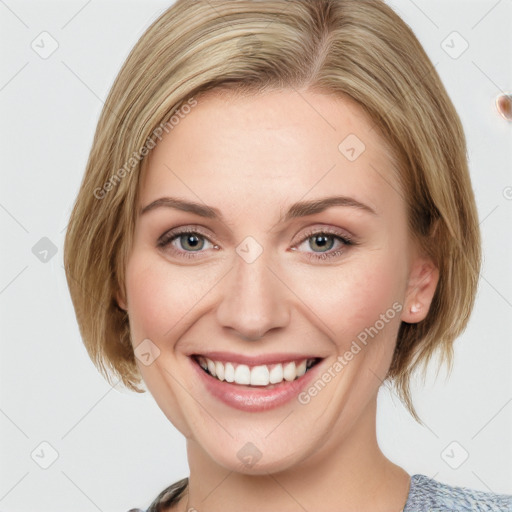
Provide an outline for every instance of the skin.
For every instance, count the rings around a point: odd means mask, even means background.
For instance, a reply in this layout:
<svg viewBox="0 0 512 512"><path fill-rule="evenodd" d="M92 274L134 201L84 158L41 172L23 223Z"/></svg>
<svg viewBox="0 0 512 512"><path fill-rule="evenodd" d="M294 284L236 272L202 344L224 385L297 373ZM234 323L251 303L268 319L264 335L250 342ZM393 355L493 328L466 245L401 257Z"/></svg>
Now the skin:
<svg viewBox="0 0 512 512"><path fill-rule="evenodd" d="M148 367L136 360L148 389L170 422L186 436L190 474L189 493L171 510L238 511L242 503L245 511L402 511L410 484L409 474L382 455L376 440L376 402L378 390L389 368L401 320L412 324L426 317L438 280L438 270L416 248L408 231L406 206L397 181L393 155L362 109L351 99L308 91L282 90L244 97L209 92L152 151L147 172L142 176L139 209L164 196L173 196L219 208L225 222L166 207L158 207L139 216L126 273L126 295L118 294L119 305L128 311L134 348L148 337L161 353ZM353 340L397 302L402 308L308 405L295 400L265 412L246 412L234 409L211 396L199 381L187 354L217 350L250 355L289 353L315 354L324 358L319 376L349 349ZM296 201L317 199L333 195L346 195L374 208L376 215L350 206L334 206L316 214L280 223L280 216ZM172 229L191 225L202 226L198 254L179 236L165 248L156 247L160 236ZM349 161L337 146L350 134L356 134L367 148L355 161ZM248 264L235 250L246 236L252 236L264 250L256 260ZM263 454L252 467L242 464L236 453L249 441ZM325 227L336 231L323 250L307 230L321 232ZM358 245L344 245L335 238L349 233ZM307 257L338 250L336 257L313 260ZM194 253L196 258L181 257L175 253Z"/></svg>

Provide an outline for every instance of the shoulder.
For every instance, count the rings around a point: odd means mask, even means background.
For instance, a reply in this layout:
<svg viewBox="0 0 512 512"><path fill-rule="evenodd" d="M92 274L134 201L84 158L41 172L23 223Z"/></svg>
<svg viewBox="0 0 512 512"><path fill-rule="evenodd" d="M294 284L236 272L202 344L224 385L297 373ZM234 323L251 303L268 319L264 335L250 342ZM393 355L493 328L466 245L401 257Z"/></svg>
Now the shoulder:
<svg viewBox="0 0 512 512"><path fill-rule="evenodd" d="M411 477L411 483L408 497L404 512L512 512L512 495L497 494L469 489L464 487L453 486L439 482L424 475L416 474Z"/></svg>

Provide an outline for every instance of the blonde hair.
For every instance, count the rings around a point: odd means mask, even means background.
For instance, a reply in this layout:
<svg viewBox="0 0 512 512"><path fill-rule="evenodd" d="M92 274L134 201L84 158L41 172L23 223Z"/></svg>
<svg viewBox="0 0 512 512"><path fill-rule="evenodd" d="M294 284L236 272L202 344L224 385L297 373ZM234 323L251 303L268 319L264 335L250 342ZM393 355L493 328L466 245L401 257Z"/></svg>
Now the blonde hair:
<svg viewBox="0 0 512 512"><path fill-rule="evenodd" d="M415 325L402 322L388 376L413 416L418 419L412 404L409 384L412 371L427 364L436 350L451 367L454 340L465 328L474 303L481 261L480 237L477 212L467 165L465 136L458 115L432 63L409 27L390 7L380 0L216 0L202 1L178 0L148 28L131 52L115 80L100 117L83 179L68 225L64 250L65 271L81 335L92 361L110 384L112 375L120 378L125 386L139 393L141 380L130 339L128 314L117 305L116 292L125 293L125 267L132 242L138 203L140 179L156 134L169 129L178 110L212 89L251 94L274 89L298 88L348 96L359 104L394 151L399 163L399 179L407 203L411 235L439 269L439 282L427 317Z"/></svg>

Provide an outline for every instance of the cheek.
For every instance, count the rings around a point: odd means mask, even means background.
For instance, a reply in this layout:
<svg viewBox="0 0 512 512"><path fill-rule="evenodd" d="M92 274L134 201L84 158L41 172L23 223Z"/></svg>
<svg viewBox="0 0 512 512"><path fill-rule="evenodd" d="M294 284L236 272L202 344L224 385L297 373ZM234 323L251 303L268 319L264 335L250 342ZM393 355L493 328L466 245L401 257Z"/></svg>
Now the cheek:
<svg viewBox="0 0 512 512"><path fill-rule="evenodd" d="M385 315L385 326L399 322L400 292L402 285L400 276L397 272L397 261L388 253L382 251L380 255L374 253L367 257L355 257L345 265L317 271L301 277L301 290L307 290L306 302L311 305L312 309L329 329L328 335L348 343L369 328L378 323L379 330L385 330L382 326L381 315Z"/></svg>
<svg viewBox="0 0 512 512"><path fill-rule="evenodd" d="M401 299L402 277L398 270L403 267L400 252L392 250L392 246L382 246L356 253L340 266L305 265L282 267L281 276L285 283L289 282L299 300L290 299L300 309L307 306L303 313L313 322L320 322L329 337L340 340L351 340L372 326ZM132 336L135 346L147 337L158 344L179 338L204 307L208 308L208 294L213 288L218 293L225 270L213 265L178 266L170 263L163 257L154 253L154 249L141 248L133 253L127 267L127 289ZM283 290L283 301L290 294ZM394 322L399 322L397 314Z"/></svg>
<svg viewBox="0 0 512 512"><path fill-rule="evenodd" d="M166 305L176 302L168 294L168 290L165 281L158 277L154 269L145 265L142 258L135 256L128 265L127 274L127 290L129 309L130 323L134 343L136 344L146 337L154 340L159 338L162 332L171 328L174 319L168 316Z"/></svg>
<svg viewBox="0 0 512 512"><path fill-rule="evenodd" d="M127 291L129 308L130 322L135 345L145 338L150 338L160 345L160 340L176 339L186 326L188 318L194 316L194 311L201 307L201 301L218 279L216 271L201 268L201 266L189 267L172 265L159 255L142 249L133 253L127 267Z"/></svg>
<svg viewBox="0 0 512 512"><path fill-rule="evenodd" d="M161 409L174 426L186 436L191 436L189 423L187 419L187 396L183 396L183 388L179 383L184 379L180 374L181 369L174 352L175 342L186 328L187 313L193 313L195 307L207 290L192 285L197 282L184 268L171 268L165 260L142 248L138 248L132 254L127 266L126 275L126 285L132 342L135 349L143 340L148 339L157 346L160 352L151 364L147 365L137 362L141 375L148 389Z"/></svg>

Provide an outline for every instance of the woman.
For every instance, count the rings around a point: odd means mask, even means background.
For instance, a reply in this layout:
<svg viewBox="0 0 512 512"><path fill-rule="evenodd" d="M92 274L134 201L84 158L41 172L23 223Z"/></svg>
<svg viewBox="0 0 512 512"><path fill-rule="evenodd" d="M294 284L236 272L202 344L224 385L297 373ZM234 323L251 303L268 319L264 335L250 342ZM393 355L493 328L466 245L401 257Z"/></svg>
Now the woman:
<svg viewBox="0 0 512 512"><path fill-rule="evenodd" d="M69 224L65 246L66 273L83 340L93 361L108 380L115 375L136 392L142 379L167 418L186 436L190 476L161 492L148 511L299 511L333 511L512 510L512 497L452 487L403 470L382 454L376 439L376 399L382 381L392 381L405 404L417 419L409 391L409 377L437 352L450 364L454 339L465 329L474 302L481 260L478 218L467 166L465 140L460 121L431 62L407 25L384 2L353 0L232 1L222 0L190 2L181 0L161 15L136 44L114 83L99 122L87 168Z"/></svg>

